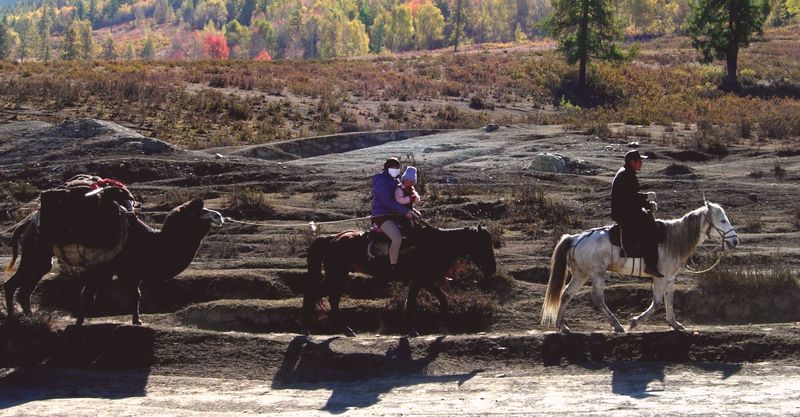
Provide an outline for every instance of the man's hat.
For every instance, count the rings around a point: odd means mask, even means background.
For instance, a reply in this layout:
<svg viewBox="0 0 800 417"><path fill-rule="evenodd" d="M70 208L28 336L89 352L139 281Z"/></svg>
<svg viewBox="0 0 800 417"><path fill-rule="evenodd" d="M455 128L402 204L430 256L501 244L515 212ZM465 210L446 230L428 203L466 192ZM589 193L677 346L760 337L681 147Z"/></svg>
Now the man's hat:
<svg viewBox="0 0 800 417"><path fill-rule="evenodd" d="M624 158L625 162L627 162L633 160L637 160L648 159L648 156L644 155L641 155L639 151L637 150L631 150L626 153Z"/></svg>

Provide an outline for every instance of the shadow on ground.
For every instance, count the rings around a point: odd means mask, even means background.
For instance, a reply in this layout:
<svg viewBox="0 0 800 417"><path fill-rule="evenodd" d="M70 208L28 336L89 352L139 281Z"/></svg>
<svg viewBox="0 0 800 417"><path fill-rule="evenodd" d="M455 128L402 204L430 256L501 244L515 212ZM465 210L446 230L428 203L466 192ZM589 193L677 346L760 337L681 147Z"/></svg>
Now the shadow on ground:
<svg viewBox="0 0 800 417"><path fill-rule="evenodd" d="M464 373L448 375L428 375L428 367L438 356L442 349L443 336L439 337L432 343L416 358L407 337L399 338L397 345L389 348L384 354L372 353L355 353L339 352L331 348L331 343L339 338L335 337L316 343L303 336L298 336L291 341L286 351L283 362L273 380L272 387L276 389L331 389L331 395L322 410L337 414L343 413L352 408L364 408L378 403L381 395L399 387L430 383L458 382L459 386L482 371L477 369ZM363 379L374 379L370 390L364 391Z"/></svg>

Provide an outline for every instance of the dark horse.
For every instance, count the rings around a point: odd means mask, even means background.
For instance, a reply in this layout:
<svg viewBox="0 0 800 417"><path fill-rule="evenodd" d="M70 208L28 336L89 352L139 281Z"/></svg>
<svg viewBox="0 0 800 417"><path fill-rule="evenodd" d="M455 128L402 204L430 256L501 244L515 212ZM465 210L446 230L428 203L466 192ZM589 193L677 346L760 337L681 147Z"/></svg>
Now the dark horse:
<svg viewBox="0 0 800 417"><path fill-rule="evenodd" d="M457 259L465 258L471 261L487 276L495 275L496 267L492 236L482 226L456 229L442 229L419 225L410 229L406 240L411 243L401 256L398 265L399 275L410 282L406 304L406 318L410 335L416 335L414 320L419 290L424 288L437 298L442 316L447 315L448 305L447 295L437 284L443 281L447 272ZM307 261L308 265L309 283L303 300L303 323L309 330L316 307L324 296L328 296L331 310L331 319L347 336L355 336L354 332L340 318L339 303L349 272L359 272L374 276L386 274L388 270L388 261L384 258L370 260L367 252L369 237L367 233L356 231L347 231L315 239L309 248ZM322 273L323 265L325 272L324 280Z"/></svg>
<svg viewBox="0 0 800 417"><path fill-rule="evenodd" d="M83 287L81 305L77 320L78 325L83 323L87 306L93 299L98 290L108 285L115 274L132 296L132 324L141 324L139 315L140 285L143 280L154 281L172 278L184 270L192 261L203 239L214 224L218 225L224 222L220 213L204 208L203 200L195 199L172 210L165 220L161 230L151 228L134 215L129 213L128 236L120 252L108 263L89 266L81 275ZM9 318L14 316L14 293L21 288L18 298L24 313L30 314L30 297L37 284L52 267L53 246L40 242L37 222L29 218L15 229L12 240L13 256L8 268L10 272L17 257L17 243L21 240L22 255L19 268L4 284L6 303Z"/></svg>

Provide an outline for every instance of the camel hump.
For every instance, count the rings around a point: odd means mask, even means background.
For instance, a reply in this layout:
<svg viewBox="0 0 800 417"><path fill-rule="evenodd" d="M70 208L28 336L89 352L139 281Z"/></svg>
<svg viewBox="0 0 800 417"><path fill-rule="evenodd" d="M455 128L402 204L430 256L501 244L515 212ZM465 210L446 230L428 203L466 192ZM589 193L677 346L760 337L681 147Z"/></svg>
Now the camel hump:
<svg viewBox="0 0 800 417"><path fill-rule="evenodd" d="M128 227L127 211L121 208L120 200L124 200L127 196L110 193L93 193L100 178L88 175L79 175L71 179L62 186L41 192L40 200L39 236L42 242L53 246L55 254L63 263L75 267L81 267L108 262L120 252L128 236Z"/></svg>

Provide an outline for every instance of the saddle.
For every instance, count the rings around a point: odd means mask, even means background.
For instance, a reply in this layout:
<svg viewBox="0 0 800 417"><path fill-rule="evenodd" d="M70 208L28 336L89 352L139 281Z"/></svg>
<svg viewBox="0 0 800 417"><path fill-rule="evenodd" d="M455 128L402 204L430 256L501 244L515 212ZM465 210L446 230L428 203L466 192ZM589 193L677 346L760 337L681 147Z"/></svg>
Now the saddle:
<svg viewBox="0 0 800 417"><path fill-rule="evenodd" d="M368 242L367 247L367 256L370 261L374 260L377 258L388 258L389 254L389 249L391 242L390 238L378 228L374 227L365 233ZM400 253L408 252L410 250L414 248L408 240L405 231L405 227L401 227L401 232L403 236Z"/></svg>
<svg viewBox="0 0 800 417"><path fill-rule="evenodd" d="M640 233L636 230L628 230L632 228L626 228L623 230L622 226L618 224L613 224L609 230L609 237L612 245L620 247L619 257L624 258L641 258L644 256L642 246L645 236ZM657 230L655 238L656 243L664 243L666 232L666 226L663 221L656 220Z"/></svg>

